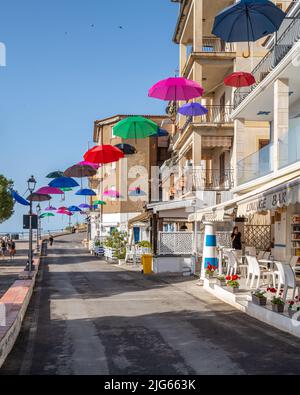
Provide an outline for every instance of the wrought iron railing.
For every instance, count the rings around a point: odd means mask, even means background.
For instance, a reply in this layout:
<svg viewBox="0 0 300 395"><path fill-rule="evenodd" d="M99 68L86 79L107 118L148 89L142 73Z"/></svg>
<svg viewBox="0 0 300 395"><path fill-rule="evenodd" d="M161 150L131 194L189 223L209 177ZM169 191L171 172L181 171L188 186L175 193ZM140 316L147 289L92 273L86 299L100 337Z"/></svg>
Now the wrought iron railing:
<svg viewBox="0 0 300 395"><path fill-rule="evenodd" d="M292 48L296 42L300 41L300 18L295 18L288 27L280 37L271 49L254 69L252 72L253 76L255 77L256 83L250 87L244 88L240 88L235 91L234 108L238 107L251 92L262 82L275 67L279 64Z"/></svg>
<svg viewBox="0 0 300 395"><path fill-rule="evenodd" d="M232 189L234 184L233 170L230 169L221 171L220 169L205 170L201 169L193 169L192 173L193 191L226 191Z"/></svg>

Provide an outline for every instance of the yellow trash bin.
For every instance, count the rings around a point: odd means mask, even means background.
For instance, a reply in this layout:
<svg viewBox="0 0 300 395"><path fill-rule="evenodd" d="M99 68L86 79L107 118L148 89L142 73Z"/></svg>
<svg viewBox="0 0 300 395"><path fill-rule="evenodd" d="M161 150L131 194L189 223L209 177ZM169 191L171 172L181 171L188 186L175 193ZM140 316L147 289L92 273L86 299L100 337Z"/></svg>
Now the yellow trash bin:
<svg viewBox="0 0 300 395"><path fill-rule="evenodd" d="M149 254L144 254L141 259L143 268L143 273L144 275L148 275L153 273L152 266L153 256Z"/></svg>

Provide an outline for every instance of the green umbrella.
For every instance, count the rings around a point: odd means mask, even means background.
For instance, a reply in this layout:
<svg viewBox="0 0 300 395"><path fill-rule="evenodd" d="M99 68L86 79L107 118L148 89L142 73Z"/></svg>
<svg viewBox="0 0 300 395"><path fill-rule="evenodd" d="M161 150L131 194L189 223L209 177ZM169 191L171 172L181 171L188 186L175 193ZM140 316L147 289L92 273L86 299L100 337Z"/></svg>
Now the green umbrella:
<svg viewBox="0 0 300 395"><path fill-rule="evenodd" d="M70 192L74 190L71 188L58 188L60 189L64 192Z"/></svg>
<svg viewBox="0 0 300 395"><path fill-rule="evenodd" d="M45 213L41 215L40 218L42 219L48 217L52 217L56 216L52 213Z"/></svg>
<svg viewBox="0 0 300 395"><path fill-rule="evenodd" d="M94 200L93 205L106 205L107 203L103 201L99 200L95 201Z"/></svg>
<svg viewBox="0 0 300 395"><path fill-rule="evenodd" d="M53 179L54 179L58 178L63 177L64 173L60 171L55 171L57 172L53 172L47 175L46 178Z"/></svg>
<svg viewBox="0 0 300 395"><path fill-rule="evenodd" d="M121 138L126 139L142 139L147 138L151 136L157 135L158 131L158 125L154 122L146 118L139 116L135 116L124 119L117 124L113 129L114 135Z"/></svg>

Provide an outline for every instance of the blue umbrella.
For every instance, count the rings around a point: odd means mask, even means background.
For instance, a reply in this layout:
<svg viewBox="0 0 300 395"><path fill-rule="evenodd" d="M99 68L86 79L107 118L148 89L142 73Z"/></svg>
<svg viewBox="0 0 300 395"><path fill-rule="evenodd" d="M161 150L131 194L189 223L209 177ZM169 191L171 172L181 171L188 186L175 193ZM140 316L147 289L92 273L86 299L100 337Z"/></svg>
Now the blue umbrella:
<svg viewBox="0 0 300 395"><path fill-rule="evenodd" d="M226 42L254 42L268 35L278 31L286 15L284 12L269 0L240 0L238 3L226 8L216 16L212 33ZM249 45L249 57L250 55L250 43Z"/></svg>
<svg viewBox="0 0 300 395"><path fill-rule="evenodd" d="M30 206L30 203L22 197L15 191L12 190L11 193L12 196L15 201L24 206Z"/></svg>
<svg viewBox="0 0 300 395"><path fill-rule="evenodd" d="M49 185L50 187L59 188L68 188L79 187L79 185L74 179L66 177L60 177L50 182Z"/></svg>
<svg viewBox="0 0 300 395"><path fill-rule="evenodd" d="M157 134L153 136L150 137L168 137L169 135L169 134L166 130L159 128Z"/></svg>
<svg viewBox="0 0 300 395"><path fill-rule="evenodd" d="M81 189L75 194L78 196L96 196L96 194L93 190L89 189Z"/></svg>
<svg viewBox="0 0 300 395"><path fill-rule="evenodd" d="M146 193L139 188L137 188L129 192L128 196L133 197L137 197L146 196Z"/></svg>
<svg viewBox="0 0 300 395"><path fill-rule="evenodd" d="M208 114L208 110L203 106L199 103L189 103L184 105L177 111L181 114L185 116L202 116Z"/></svg>
<svg viewBox="0 0 300 395"><path fill-rule="evenodd" d="M71 212L81 212L82 211L79 207L75 206L72 206L67 209Z"/></svg>
<svg viewBox="0 0 300 395"><path fill-rule="evenodd" d="M90 205L86 204L83 204L79 205L79 208L84 209L91 209L92 207Z"/></svg>

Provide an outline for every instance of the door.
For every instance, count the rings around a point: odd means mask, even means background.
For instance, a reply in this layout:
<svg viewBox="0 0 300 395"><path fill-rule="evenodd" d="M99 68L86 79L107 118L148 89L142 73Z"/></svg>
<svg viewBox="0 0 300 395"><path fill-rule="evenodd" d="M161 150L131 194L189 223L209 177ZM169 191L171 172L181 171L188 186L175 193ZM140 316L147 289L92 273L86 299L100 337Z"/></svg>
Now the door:
<svg viewBox="0 0 300 395"><path fill-rule="evenodd" d="M220 164L219 162L220 168L220 185L218 186L224 186L225 180L225 152L221 154L220 159Z"/></svg>
<svg viewBox="0 0 300 395"><path fill-rule="evenodd" d="M225 111L226 97L225 93L221 96L220 101L220 121L221 123L225 123Z"/></svg>

